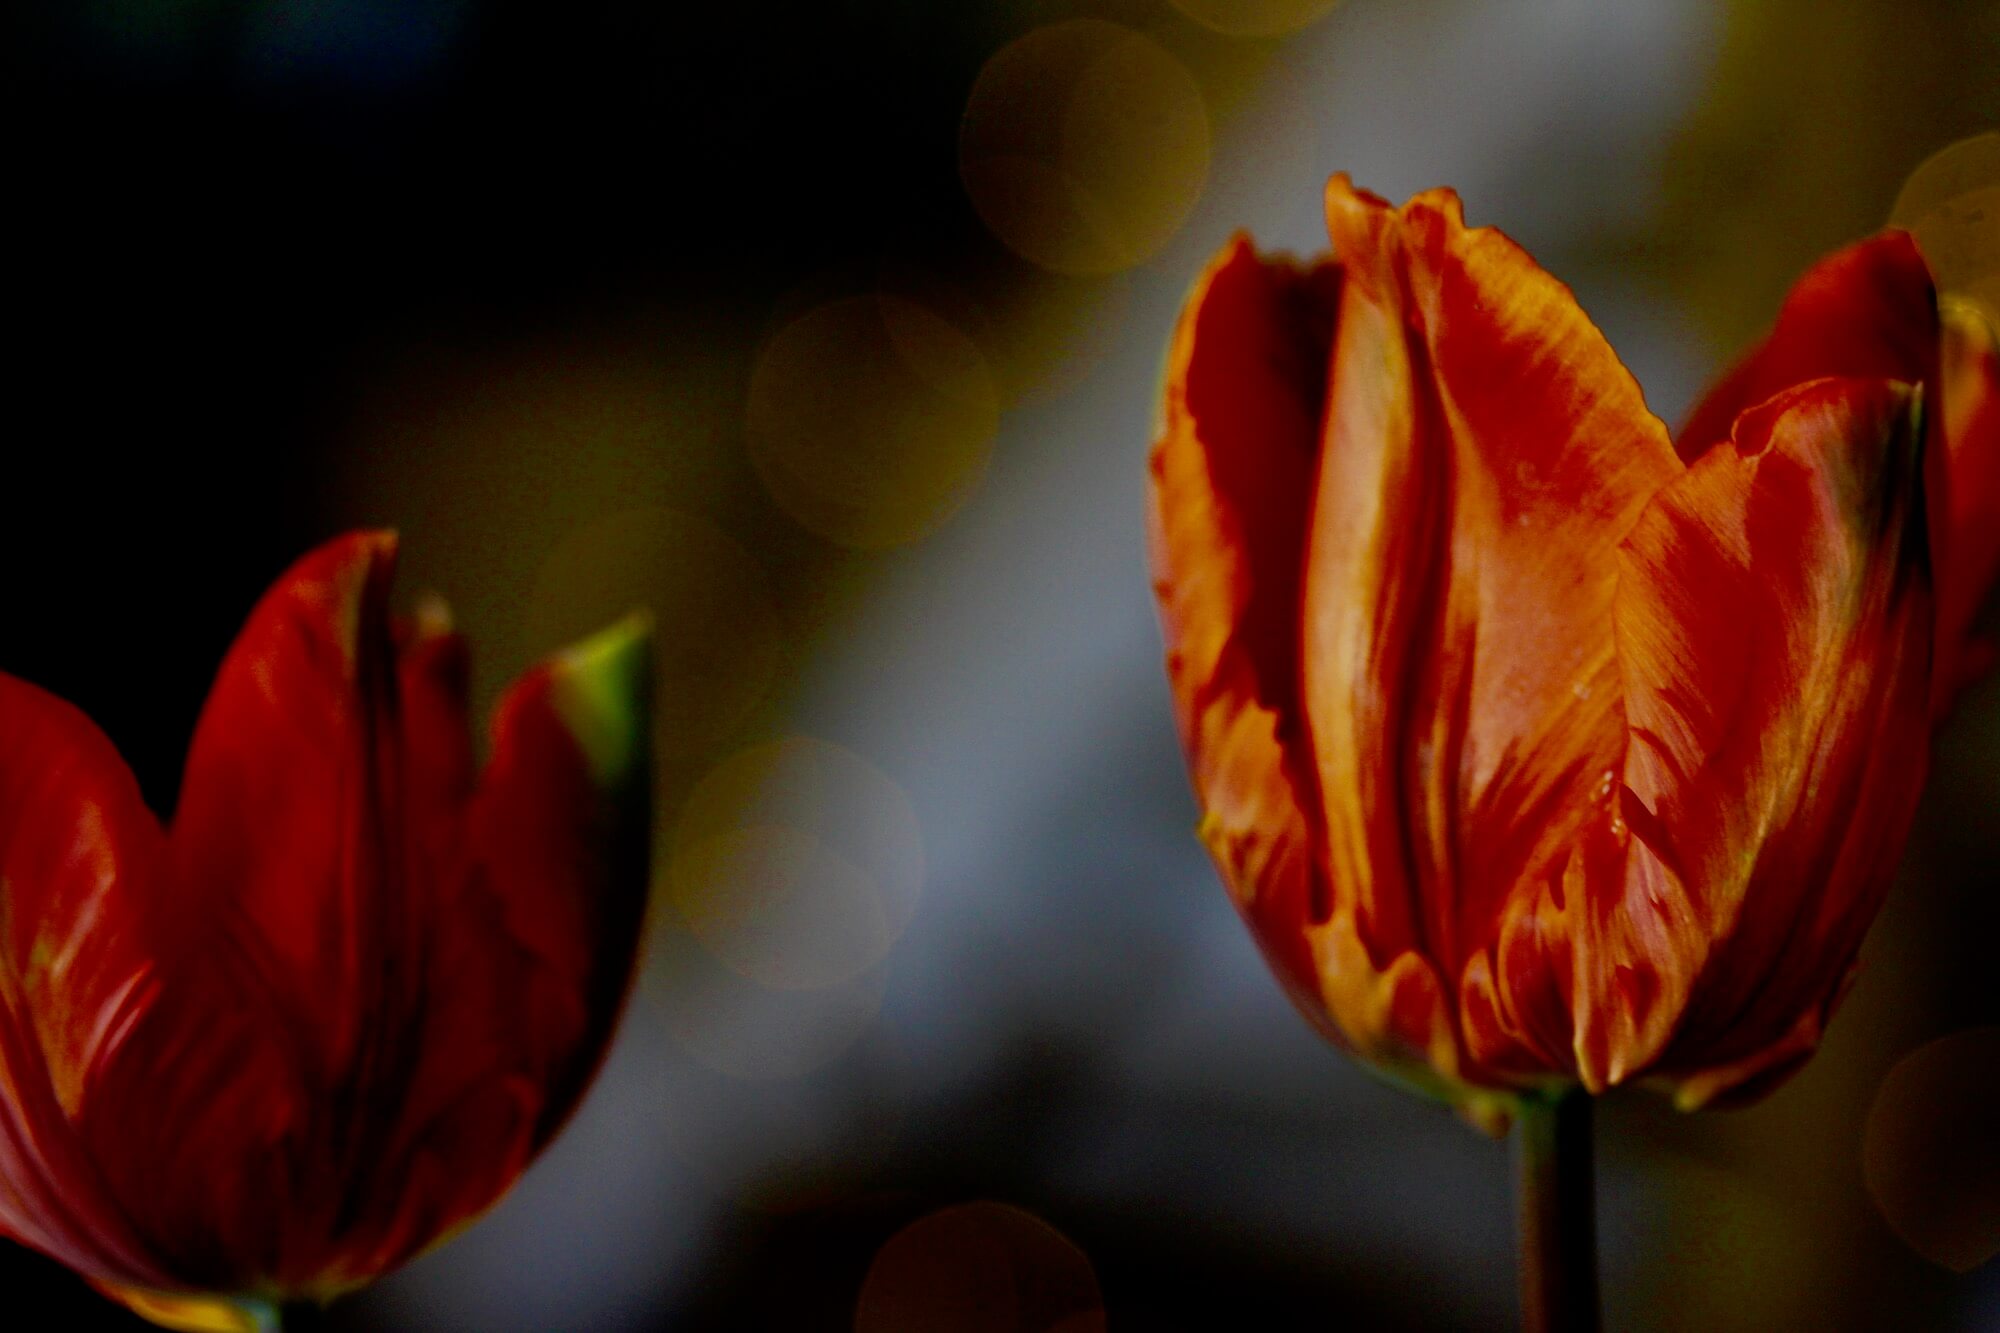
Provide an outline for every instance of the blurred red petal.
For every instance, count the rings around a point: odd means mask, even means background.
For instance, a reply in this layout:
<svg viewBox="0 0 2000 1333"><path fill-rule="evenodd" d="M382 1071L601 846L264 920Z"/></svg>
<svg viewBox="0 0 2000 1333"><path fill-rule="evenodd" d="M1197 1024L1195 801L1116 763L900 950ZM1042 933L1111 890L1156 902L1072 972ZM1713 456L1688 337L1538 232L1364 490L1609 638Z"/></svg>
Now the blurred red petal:
<svg viewBox="0 0 2000 1333"><path fill-rule="evenodd" d="M157 987L149 930L161 832L121 757L90 721L70 705L18 680L0 674L0 921L0 1117L0 1230L89 1274L166 1278L109 1194L82 1144L75 1124L105 1060L152 1001Z"/></svg>
<svg viewBox="0 0 2000 1333"><path fill-rule="evenodd" d="M627 987L648 886L648 629L636 620L613 628L531 670L508 692L495 715L492 756L475 789L462 792L454 863L434 872L428 982L417 1060L382 1167L390 1179L421 1179L424 1187L398 1191L364 1271L393 1265L436 1236L441 1227L482 1210L503 1192L572 1110L601 1057ZM458 738L450 723L463 717L455 640L419 639L403 654L413 793L429 788L447 801L460 778Z"/></svg>

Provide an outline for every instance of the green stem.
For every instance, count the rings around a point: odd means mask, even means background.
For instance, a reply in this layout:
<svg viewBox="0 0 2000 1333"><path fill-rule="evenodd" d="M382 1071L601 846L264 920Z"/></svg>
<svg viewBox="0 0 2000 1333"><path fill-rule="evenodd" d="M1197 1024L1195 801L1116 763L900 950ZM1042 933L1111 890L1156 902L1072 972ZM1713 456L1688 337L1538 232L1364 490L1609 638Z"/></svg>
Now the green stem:
<svg viewBox="0 0 2000 1333"><path fill-rule="evenodd" d="M1517 1122L1516 1165L1521 1297L1524 1333L1596 1333L1600 1326L1596 1260L1591 1123L1593 1098L1578 1091L1554 1099L1523 1098Z"/></svg>

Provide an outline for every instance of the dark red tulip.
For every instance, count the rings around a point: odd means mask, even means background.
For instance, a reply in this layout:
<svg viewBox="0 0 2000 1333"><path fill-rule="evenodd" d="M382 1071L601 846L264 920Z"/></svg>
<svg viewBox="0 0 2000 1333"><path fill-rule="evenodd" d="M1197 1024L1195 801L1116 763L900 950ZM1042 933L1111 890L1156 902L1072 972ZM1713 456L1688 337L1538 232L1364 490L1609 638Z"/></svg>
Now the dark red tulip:
<svg viewBox="0 0 2000 1333"><path fill-rule="evenodd" d="M157 821L113 745L75 708L27 683L0 675L0 1231L62 1261L147 1316L176 1327L250 1327L282 1301L326 1299L380 1276L485 1209L507 1189L574 1107L603 1052L631 970L646 887L648 649L644 627L628 623L551 659L516 681L498 709L485 769L476 770L466 720L467 648L434 614L406 624L388 614L394 537L363 532L333 541L300 561L262 598L223 664L194 737L174 819Z"/></svg>
<svg viewBox="0 0 2000 1333"><path fill-rule="evenodd" d="M1171 350L1150 494L1152 553L1176 707L1214 860L1259 943L1303 1011L1357 1055L1497 1126L1521 1093L1655 1080L1689 1106L1756 1095L1807 1059L1845 988L1904 843L1928 753L1929 718L1981 653L1970 615L2000 555L1993 344L1983 328L1957 318L1943 335L1928 275L1908 238L1893 232L1830 261L1804 282L1771 341L1674 440L1571 293L1497 230L1465 227L1456 195L1434 190L1397 209L1335 177L1327 192L1332 255L1304 264L1260 256L1240 237L1213 261L1190 297Z"/></svg>

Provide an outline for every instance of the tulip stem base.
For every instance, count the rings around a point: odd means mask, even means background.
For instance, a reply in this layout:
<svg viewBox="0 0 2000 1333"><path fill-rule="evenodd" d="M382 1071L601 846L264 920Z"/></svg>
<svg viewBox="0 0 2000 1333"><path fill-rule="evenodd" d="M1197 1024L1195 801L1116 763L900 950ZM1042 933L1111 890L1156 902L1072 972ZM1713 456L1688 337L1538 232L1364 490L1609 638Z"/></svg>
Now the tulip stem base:
<svg viewBox="0 0 2000 1333"><path fill-rule="evenodd" d="M1579 1092L1553 1098L1524 1097L1517 1119L1515 1150L1523 1333L1597 1333L1600 1323L1596 1258L1591 1097Z"/></svg>

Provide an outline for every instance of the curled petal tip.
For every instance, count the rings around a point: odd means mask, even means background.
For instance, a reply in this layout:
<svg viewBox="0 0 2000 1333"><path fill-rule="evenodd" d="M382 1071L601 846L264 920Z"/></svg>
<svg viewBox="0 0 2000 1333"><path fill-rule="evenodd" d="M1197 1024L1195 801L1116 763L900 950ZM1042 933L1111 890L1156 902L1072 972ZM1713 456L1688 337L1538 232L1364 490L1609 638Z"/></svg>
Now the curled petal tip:
<svg viewBox="0 0 2000 1333"><path fill-rule="evenodd" d="M1337 172L1330 177L1326 185L1324 206L1331 230L1339 218L1358 212L1389 207L1387 201L1369 191L1356 187L1347 172Z"/></svg>
<svg viewBox="0 0 2000 1333"><path fill-rule="evenodd" d="M1416 196L1405 206L1405 213L1413 218L1429 215L1443 221L1448 230L1465 229L1464 209L1462 199L1455 190L1449 187L1435 187Z"/></svg>
<svg viewBox="0 0 2000 1333"><path fill-rule="evenodd" d="M557 713L584 753L599 788L622 788L645 766L648 750L653 620L649 612L639 611L560 652L550 663L551 692Z"/></svg>

